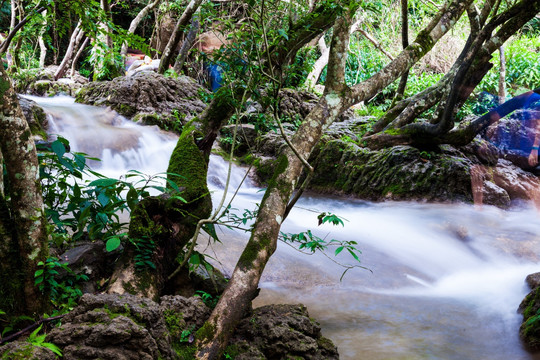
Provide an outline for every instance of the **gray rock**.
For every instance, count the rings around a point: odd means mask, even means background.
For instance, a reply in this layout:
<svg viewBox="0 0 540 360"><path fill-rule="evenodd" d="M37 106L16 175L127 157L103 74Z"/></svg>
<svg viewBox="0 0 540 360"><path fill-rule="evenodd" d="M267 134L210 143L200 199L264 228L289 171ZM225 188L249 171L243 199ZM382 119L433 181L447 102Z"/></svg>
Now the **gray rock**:
<svg viewBox="0 0 540 360"><path fill-rule="evenodd" d="M47 341L54 343L63 348L65 359L159 359L175 359L176 355L171 348L169 335L160 306L151 300L128 295L113 295L105 294L97 295L85 294L80 300L79 305L63 319L62 326L53 330L47 337Z"/></svg>
<svg viewBox="0 0 540 360"><path fill-rule="evenodd" d="M184 327L187 328L197 329L201 327L206 319L210 316L211 309L205 305L201 298L196 296L187 298L180 296L162 296L160 303L160 307L164 313L175 313L181 318L184 323Z"/></svg>
<svg viewBox="0 0 540 360"><path fill-rule="evenodd" d="M240 353L235 359L252 359L256 358L269 359L339 359L337 348L327 339L322 337L319 325L309 315L305 306L299 304L295 305L269 305L255 309L252 314L241 321L236 330L231 345L236 346Z"/></svg>
<svg viewBox="0 0 540 360"><path fill-rule="evenodd" d="M157 125L166 130L174 129L178 122L183 124L202 112L207 105L200 99L201 94L209 93L192 79L184 76L175 79L164 76L154 72L139 72L129 77L117 77L111 81L95 82L87 84L76 96L77 102L93 105L110 107L122 115L139 119L150 125Z"/></svg>
<svg viewBox="0 0 540 360"><path fill-rule="evenodd" d="M50 350L46 348L42 347L35 346L30 343L26 341L15 341L0 347L0 359L19 360L54 360L58 357Z"/></svg>
<svg viewBox="0 0 540 360"><path fill-rule="evenodd" d="M538 273L529 274L526 278L526 282L532 290L533 290L540 286L540 272L536 272Z"/></svg>
<svg viewBox="0 0 540 360"><path fill-rule="evenodd" d="M33 101L20 96L18 96L19 103L25 117L28 123L33 135L37 136L44 140L46 139L46 131L48 128L48 120L46 114L43 109L37 103Z"/></svg>

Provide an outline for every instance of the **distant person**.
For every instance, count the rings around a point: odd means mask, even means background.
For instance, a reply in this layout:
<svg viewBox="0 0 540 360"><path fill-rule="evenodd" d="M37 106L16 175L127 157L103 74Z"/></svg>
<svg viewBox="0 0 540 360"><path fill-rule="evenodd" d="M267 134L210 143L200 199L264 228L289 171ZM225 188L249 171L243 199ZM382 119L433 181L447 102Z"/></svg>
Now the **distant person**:
<svg viewBox="0 0 540 360"><path fill-rule="evenodd" d="M197 44L198 49L208 57L212 57L215 52L220 50L223 46L228 44L229 42L223 34L219 32L210 31L200 34ZM210 88L212 92L216 92L223 84L223 78L224 66L221 62L216 62L212 59L204 62L204 68L208 76Z"/></svg>

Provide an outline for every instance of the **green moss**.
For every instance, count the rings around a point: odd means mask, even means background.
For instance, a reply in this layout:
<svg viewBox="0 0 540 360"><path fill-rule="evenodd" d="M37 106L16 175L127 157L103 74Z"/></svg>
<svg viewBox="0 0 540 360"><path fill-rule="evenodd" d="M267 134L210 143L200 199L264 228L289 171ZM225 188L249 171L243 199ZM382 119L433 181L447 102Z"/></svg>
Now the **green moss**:
<svg viewBox="0 0 540 360"><path fill-rule="evenodd" d="M195 336L199 341L204 342L205 340L209 340L213 339L216 330L214 325L213 325L207 321L203 325L200 329L196 331Z"/></svg>
<svg viewBox="0 0 540 360"><path fill-rule="evenodd" d="M188 201L192 201L208 194L207 181L207 164L204 156L195 143L195 138L197 131L193 126L186 125L171 156L167 171L169 180L174 182L179 187L183 188L182 196ZM166 185L170 188L170 184Z"/></svg>
<svg viewBox="0 0 540 360"><path fill-rule="evenodd" d="M190 360L195 359L195 354L197 350L196 346L194 345L184 345L180 346L174 347L175 352L176 352L180 359L181 360Z"/></svg>
<svg viewBox="0 0 540 360"><path fill-rule="evenodd" d="M258 253L263 249L267 249L270 245L273 239L267 234L263 232L260 237L259 241L257 241L250 239L238 261L238 266L242 269L246 269L252 266L254 261L257 257Z"/></svg>
<svg viewBox="0 0 540 360"><path fill-rule="evenodd" d="M136 109L136 108L130 105L126 104L120 104L115 107L115 109L116 111L121 114L127 116L131 116L135 114L137 110Z"/></svg>

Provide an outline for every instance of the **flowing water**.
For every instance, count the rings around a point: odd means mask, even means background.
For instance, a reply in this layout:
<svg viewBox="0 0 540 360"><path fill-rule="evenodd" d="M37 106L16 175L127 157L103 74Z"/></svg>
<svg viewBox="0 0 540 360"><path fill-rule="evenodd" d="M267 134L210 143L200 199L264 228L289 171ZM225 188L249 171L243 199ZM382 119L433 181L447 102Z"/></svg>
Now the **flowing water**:
<svg viewBox="0 0 540 360"><path fill-rule="evenodd" d="M340 280L343 269L327 257L320 255L303 255L281 243L263 275L261 295L254 301L256 306L272 303L305 303L312 315L320 322L325 336L330 337L338 346L342 359L536 359L522 348L517 334L521 317L515 311L528 290L524 282L526 275L540 270L540 217L537 211L526 205L506 211L487 206L479 209L469 205L449 205L401 202L374 203L308 194L302 198L283 224L284 232L298 232L310 229L322 237L357 241L362 253L362 265L368 269L352 269ZM118 176L130 169L153 173L165 171L177 138L152 127L142 127L125 120L109 110L76 104L69 98L33 99L45 108L51 120L51 133L59 133L70 140L73 150L86 152L103 159L100 171L110 176ZM207 250L215 253L223 271L230 274L238 255L246 241L247 234L221 230L223 245L210 245ZM226 179L227 163L212 155L209 172L209 182L215 204L219 203ZM232 207L253 209L263 193L247 179L234 199ZM346 218L345 227L317 226L317 214L322 211L331 212ZM244 177L245 169L233 167L231 177L231 186L238 185ZM352 262L344 251L336 260L344 262Z"/></svg>

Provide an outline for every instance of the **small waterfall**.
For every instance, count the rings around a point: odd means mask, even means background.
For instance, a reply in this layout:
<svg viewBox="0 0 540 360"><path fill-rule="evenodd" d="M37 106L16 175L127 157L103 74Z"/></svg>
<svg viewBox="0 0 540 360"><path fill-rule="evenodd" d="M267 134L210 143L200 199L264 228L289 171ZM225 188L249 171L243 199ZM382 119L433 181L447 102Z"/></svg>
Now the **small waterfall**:
<svg viewBox="0 0 540 360"><path fill-rule="evenodd" d="M324 334L334 340L339 347L342 359L484 359L515 360L536 358L523 350L518 338L520 315L516 314L517 307L527 291L524 281L526 275L540 270L540 216L533 207L524 207L505 211L487 206L480 210L468 205L423 204L402 202L372 203L348 199L332 198L308 194L302 198L283 224L283 232L297 232L309 229L322 238L355 241L362 252L362 265L373 271L352 269L339 281L343 269L323 255L304 256L281 243L263 275L261 295L256 299L256 305L268 303L305 303L313 316L321 322ZM76 104L69 98L45 99L30 97L46 109L51 119L51 131L69 139L74 149L102 158L101 171L110 176L117 176L133 169L146 173L165 172L177 138L154 127L139 126L106 109ZM247 168L232 166L227 200L231 199L238 185L242 184L233 201L232 207L252 210L263 194L245 175ZM230 273L246 240L246 235L223 231L223 245L215 244L212 248L225 271ZM209 167L208 180L215 204L219 202L225 186L229 164L220 157L212 156ZM332 212L347 219L344 227L318 226L317 214L323 211ZM338 260L348 261L344 250Z"/></svg>

